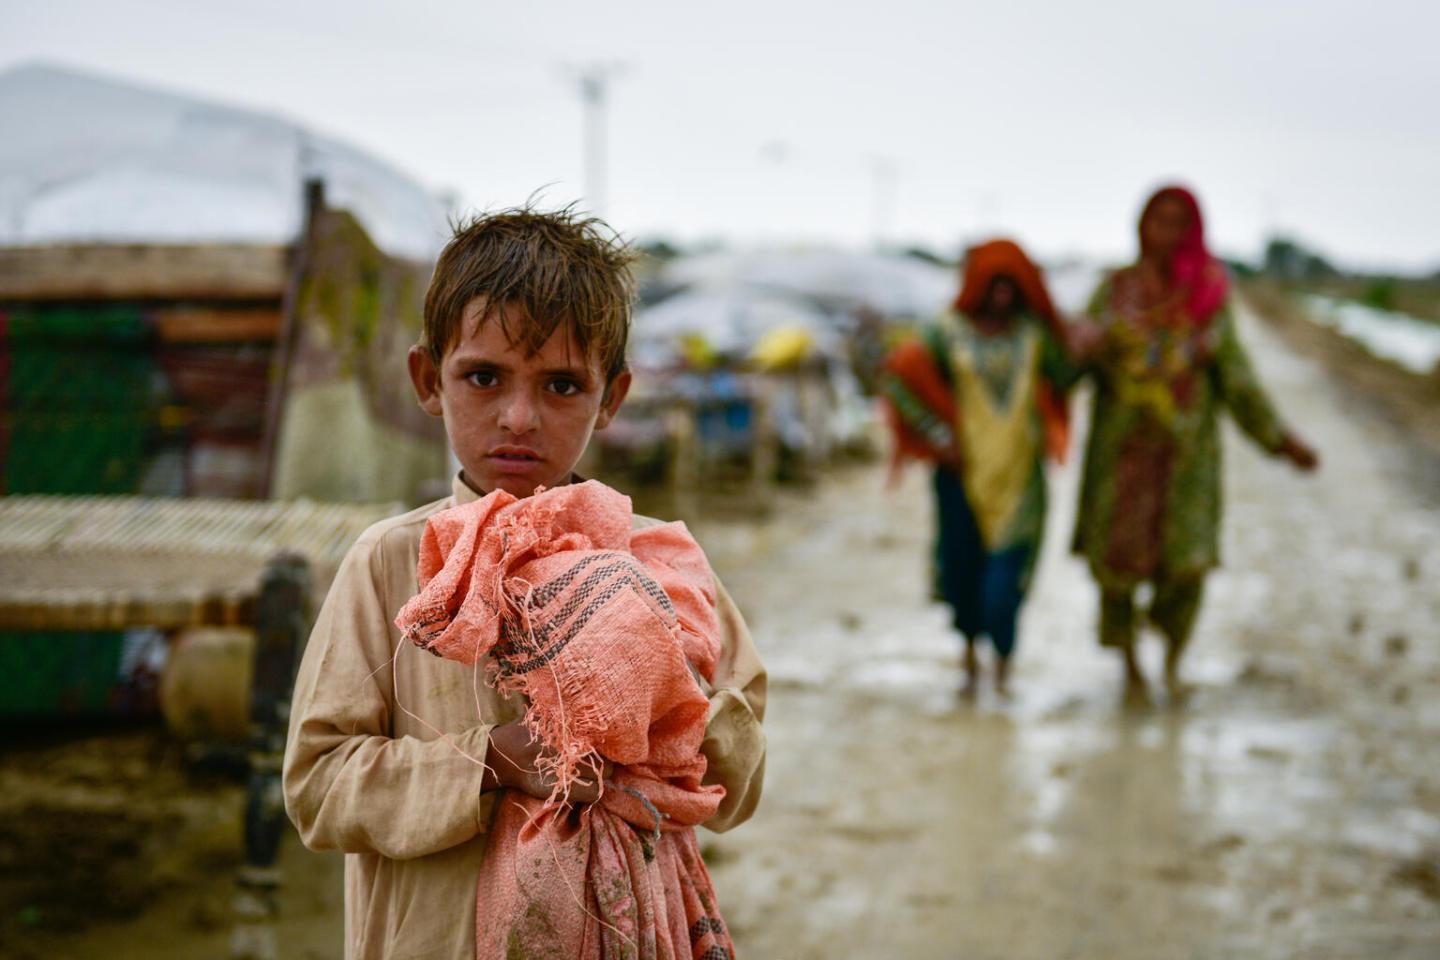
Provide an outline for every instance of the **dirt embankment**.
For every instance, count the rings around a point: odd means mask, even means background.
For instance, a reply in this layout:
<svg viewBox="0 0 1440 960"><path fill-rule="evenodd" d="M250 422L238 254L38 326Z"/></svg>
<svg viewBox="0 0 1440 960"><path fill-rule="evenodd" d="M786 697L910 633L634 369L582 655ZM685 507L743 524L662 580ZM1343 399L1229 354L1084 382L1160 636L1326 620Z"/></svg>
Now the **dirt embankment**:
<svg viewBox="0 0 1440 960"><path fill-rule="evenodd" d="M234 760L195 762L172 736L155 726L116 731L96 724L41 731L30 728L0 754L0 957L10 960L129 960L228 956L236 875L243 853L242 816L245 793ZM342 954L340 857L306 852L292 835L281 852L285 882L280 933L286 958L337 958Z"/></svg>
<svg viewBox="0 0 1440 960"><path fill-rule="evenodd" d="M240 860L238 826L241 791L223 777L186 768L179 746L157 730L87 736L72 730L49 733L27 730L28 747L10 747L0 761L0 944L9 944L5 956L46 955L37 948L50 935L64 935L93 924L134 919L162 898L190 887L195 877L232 873ZM223 921L225 905L198 899L188 901L178 925L212 926ZM21 950L19 942L38 937L36 950Z"/></svg>
<svg viewBox="0 0 1440 960"><path fill-rule="evenodd" d="M1253 280L1243 285L1243 292L1260 317L1279 331L1292 348L1323 365L1336 381L1373 414L1381 416L1402 428L1415 444L1417 457L1417 478L1440 498L1440 371L1430 375L1415 374L1368 352L1365 348L1332 329L1310 320L1294 295L1273 281Z"/></svg>

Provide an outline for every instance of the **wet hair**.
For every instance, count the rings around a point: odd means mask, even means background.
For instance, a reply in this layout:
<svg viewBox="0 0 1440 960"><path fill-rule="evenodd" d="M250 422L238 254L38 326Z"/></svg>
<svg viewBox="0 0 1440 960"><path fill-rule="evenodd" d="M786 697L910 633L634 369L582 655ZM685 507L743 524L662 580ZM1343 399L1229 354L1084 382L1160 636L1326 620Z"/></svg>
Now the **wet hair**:
<svg viewBox="0 0 1440 960"><path fill-rule="evenodd" d="M631 264L635 256L620 236L601 219L582 215L572 206L548 213L528 206L481 214L454 224L454 234L439 257L425 299L421 343L437 366L459 338L465 309L474 299L484 297L488 305L482 324L495 318L511 345L534 355L560 327L568 327L581 351L598 356L607 384L624 370L634 288Z"/></svg>

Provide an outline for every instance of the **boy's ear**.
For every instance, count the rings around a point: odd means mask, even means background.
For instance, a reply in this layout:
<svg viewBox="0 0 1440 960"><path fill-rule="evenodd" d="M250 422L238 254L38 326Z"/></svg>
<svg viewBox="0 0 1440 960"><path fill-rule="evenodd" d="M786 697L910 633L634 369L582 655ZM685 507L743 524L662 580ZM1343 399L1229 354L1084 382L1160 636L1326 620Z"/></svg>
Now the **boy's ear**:
<svg viewBox="0 0 1440 960"><path fill-rule="evenodd" d="M596 430L603 429L612 421L624 400L631 386L632 378L630 371L625 368L607 387L595 425Z"/></svg>
<svg viewBox="0 0 1440 960"><path fill-rule="evenodd" d="M437 417L442 416L443 410L440 397L440 375L428 350L424 347L418 344L410 348L407 359L410 376L420 407L429 414Z"/></svg>

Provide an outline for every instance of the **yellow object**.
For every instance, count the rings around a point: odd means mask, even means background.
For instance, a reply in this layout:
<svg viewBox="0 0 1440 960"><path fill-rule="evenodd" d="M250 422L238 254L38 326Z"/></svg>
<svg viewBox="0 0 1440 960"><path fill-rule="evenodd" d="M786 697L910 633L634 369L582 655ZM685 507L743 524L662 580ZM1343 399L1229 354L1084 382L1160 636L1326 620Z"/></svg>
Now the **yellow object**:
<svg viewBox="0 0 1440 960"><path fill-rule="evenodd" d="M1016 372L1005 407L995 401L976 367L973 353L963 338L957 338L952 351L952 367L956 372L956 394L959 411L963 485L986 547L994 548L1009 529L1021 504L1037 455L1038 438L1034 416L1039 360L1039 338L1033 329L1025 328Z"/></svg>
<svg viewBox="0 0 1440 960"><path fill-rule="evenodd" d="M750 358L759 369L768 371L797 366L810 355L815 346L814 336L802 328L789 326L775 328L764 335L751 351Z"/></svg>
<svg viewBox="0 0 1440 960"><path fill-rule="evenodd" d="M681 337L679 345L681 354L687 366L694 370L704 371L713 368L717 363L720 357L704 336L698 333L689 333Z"/></svg>

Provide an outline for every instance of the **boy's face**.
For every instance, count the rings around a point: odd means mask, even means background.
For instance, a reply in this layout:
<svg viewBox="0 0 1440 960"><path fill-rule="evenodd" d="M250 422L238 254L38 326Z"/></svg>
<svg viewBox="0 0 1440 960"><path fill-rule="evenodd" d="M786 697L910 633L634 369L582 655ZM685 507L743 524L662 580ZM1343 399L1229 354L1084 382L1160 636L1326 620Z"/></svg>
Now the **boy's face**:
<svg viewBox="0 0 1440 960"><path fill-rule="evenodd" d="M537 486L554 487L568 483L593 431L609 424L627 393L631 375L624 371L607 387L598 356L580 351L567 324L560 327L535 355L527 355L508 341L501 324L481 297L467 305L456 342L446 352L438 370L425 347L412 347L409 356L410 373L422 408L432 415L443 417L449 440L470 484L486 494L500 488L520 498L533 494ZM513 305L507 308L507 322L518 325L526 320Z"/></svg>

